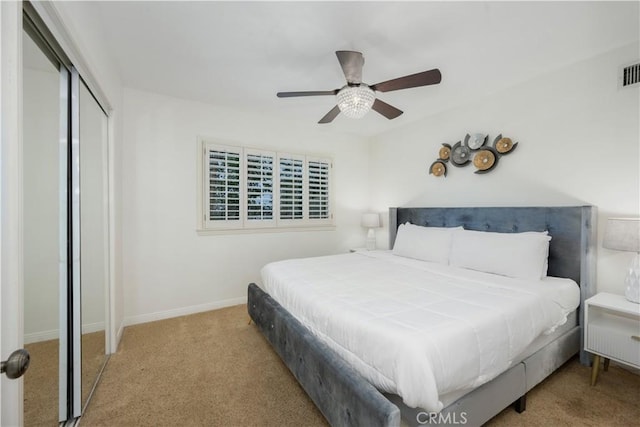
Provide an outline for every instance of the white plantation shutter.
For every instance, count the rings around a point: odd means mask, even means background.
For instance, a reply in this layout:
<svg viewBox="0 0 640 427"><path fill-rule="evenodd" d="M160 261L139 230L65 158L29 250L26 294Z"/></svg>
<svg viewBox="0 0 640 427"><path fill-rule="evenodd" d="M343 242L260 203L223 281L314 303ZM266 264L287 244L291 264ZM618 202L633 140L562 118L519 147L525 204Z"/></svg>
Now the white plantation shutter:
<svg viewBox="0 0 640 427"><path fill-rule="evenodd" d="M200 231L223 229L239 230L243 229L307 227L324 227L333 225L332 178L332 160L329 158L254 149L230 145L222 145L215 142L200 139L202 146L199 173L201 177L201 189L198 204L202 208L198 225Z"/></svg>
<svg viewBox="0 0 640 427"><path fill-rule="evenodd" d="M275 153L269 152L263 152L255 150L245 150L246 200L246 217L247 221L254 221L254 226L272 226L275 220L274 211L274 163Z"/></svg>
<svg viewBox="0 0 640 427"><path fill-rule="evenodd" d="M241 221L241 172L240 168L241 158L239 149L230 147L214 146L207 146L205 150L205 157L207 176L205 186L206 203L205 207L206 211L205 216L207 221L222 224Z"/></svg>
<svg viewBox="0 0 640 427"><path fill-rule="evenodd" d="M308 185L308 218L311 220L331 220L330 199L330 178L331 161L328 159L323 159L307 157Z"/></svg>
<svg viewBox="0 0 640 427"><path fill-rule="evenodd" d="M279 220L283 221L294 220L302 220L304 217L304 156L300 156L287 154L283 154L278 158L279 172Z"/></svg>

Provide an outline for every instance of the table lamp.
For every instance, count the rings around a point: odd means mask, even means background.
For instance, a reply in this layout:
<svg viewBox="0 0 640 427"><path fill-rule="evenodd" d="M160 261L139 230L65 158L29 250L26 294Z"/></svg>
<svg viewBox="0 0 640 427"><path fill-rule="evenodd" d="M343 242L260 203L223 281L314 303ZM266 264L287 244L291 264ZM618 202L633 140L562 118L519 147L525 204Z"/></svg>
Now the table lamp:
<svg viewBox="0 0 640 427"><path fill-rule="evenodd" d="M375 250L376 246L376 238L374 228L380 227L380 217L378 213L366 213L362 215L361 225L366 228L368 228L366 243L367 250Z"/></svg>
<svg viewBox="0 0 640 427"><path fill-rule="evenodd" d="M608 218L603 241L603 247L614 250L634 252L636 253L627 271L625 279L625 296L628 300L636 303L640 303L640 218Z"/></svg>

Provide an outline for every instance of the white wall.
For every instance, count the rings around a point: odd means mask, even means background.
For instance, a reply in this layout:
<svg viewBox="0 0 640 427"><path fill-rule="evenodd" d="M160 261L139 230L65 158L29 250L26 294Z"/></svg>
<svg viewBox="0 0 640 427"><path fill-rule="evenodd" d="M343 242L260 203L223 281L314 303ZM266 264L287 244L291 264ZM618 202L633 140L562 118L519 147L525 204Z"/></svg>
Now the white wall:
<svg viewBox="0 0 640 427"><path fill-rule="evenodd" d="M304 125L271 120L262 115L244 113L203 104L125 88L124 96L123 193L123 256L126 323L135 323L245 302L247 284L259 280L259 269L268 262L281 259L345 252L352 246L363 246L365 232L359 224L362 207L367 207L368 146L366 141L350 136L330 136L325 129L314 123ZM284 232L199 236L196 232L197 136L206 136L257 148L266 148L293 152L331 155L334 159L335 231Z"/></svg>
<svg viewBox="0 0 640 427"><path fill-rule="evenodd" d="M389 206L479 206L595 205L598 209L598 290L623 293L625 268L632 254L602 249L601 242L606 218L612 216L640 216L640 132L639 87L619 90L617 86L618 66L639 59L640 46L636 43L579 63L560 69L506 90L378 137L372 141L370 169L372 204L378 211L385 212ZM500 160L495 170L485 175L474 174L472 165L465 168L448 167L448 177L438 178L428 174L428 167L437 157L441 143L453 143L474 132L489 133L491 141L499 132L519 142L517 149ZM378 232L379 245L387 244L386 233Z"/></svg>

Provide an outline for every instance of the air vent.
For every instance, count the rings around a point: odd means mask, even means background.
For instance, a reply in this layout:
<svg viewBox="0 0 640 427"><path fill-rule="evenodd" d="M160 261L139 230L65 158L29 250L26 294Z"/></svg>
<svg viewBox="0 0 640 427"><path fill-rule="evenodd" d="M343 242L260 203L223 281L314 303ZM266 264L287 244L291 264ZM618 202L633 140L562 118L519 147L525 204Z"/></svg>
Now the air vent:
<svg viewBox="0 0 640 427"><path fill-rule="evenodd" d="M626 66L621 67L620 72L620 87L639 86L640 84L640 62L634 64Z"/></svg>

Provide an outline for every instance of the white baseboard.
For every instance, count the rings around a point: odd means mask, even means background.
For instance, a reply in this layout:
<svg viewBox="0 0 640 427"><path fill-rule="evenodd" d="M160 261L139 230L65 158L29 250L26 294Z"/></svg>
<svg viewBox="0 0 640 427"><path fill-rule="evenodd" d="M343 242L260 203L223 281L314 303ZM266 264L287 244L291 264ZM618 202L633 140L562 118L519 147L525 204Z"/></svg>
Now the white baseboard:
<svg viewBox="0 0 640 427"><path fill-rule="evenodd" d="M35 332L27 334L24 334L24 343L27 344L51 340L59 338L59 329L45 331ZM95 322L97 323L86 324L82 325L82 334L101 331L105 329L104 322Z"/></svg>
<svg viewBox="0 0 640 427"><path fill-rule="evenodd" d="M24 344L29 344L56 339L58 339L59 335L59 329L54 329L56 330L43 331L26 334L24 334Z"/></svg>
<svg viewBox="0 0 640 427"><path fill-rule="evenodd" d="M91 333L105 330L105 326L104 322L95 322L97 323L86 324L82 325L82 334L89 333Z"/></svg>
<svg viewBox="0 0 640 427"><path fill-rule="evenodd" d="M126 316L122 325L127 326L161 320L213 310L241 304L246 304L247 300L246 296L242 297L223 300L202 304L158 312L127 317Z"/></svg>

